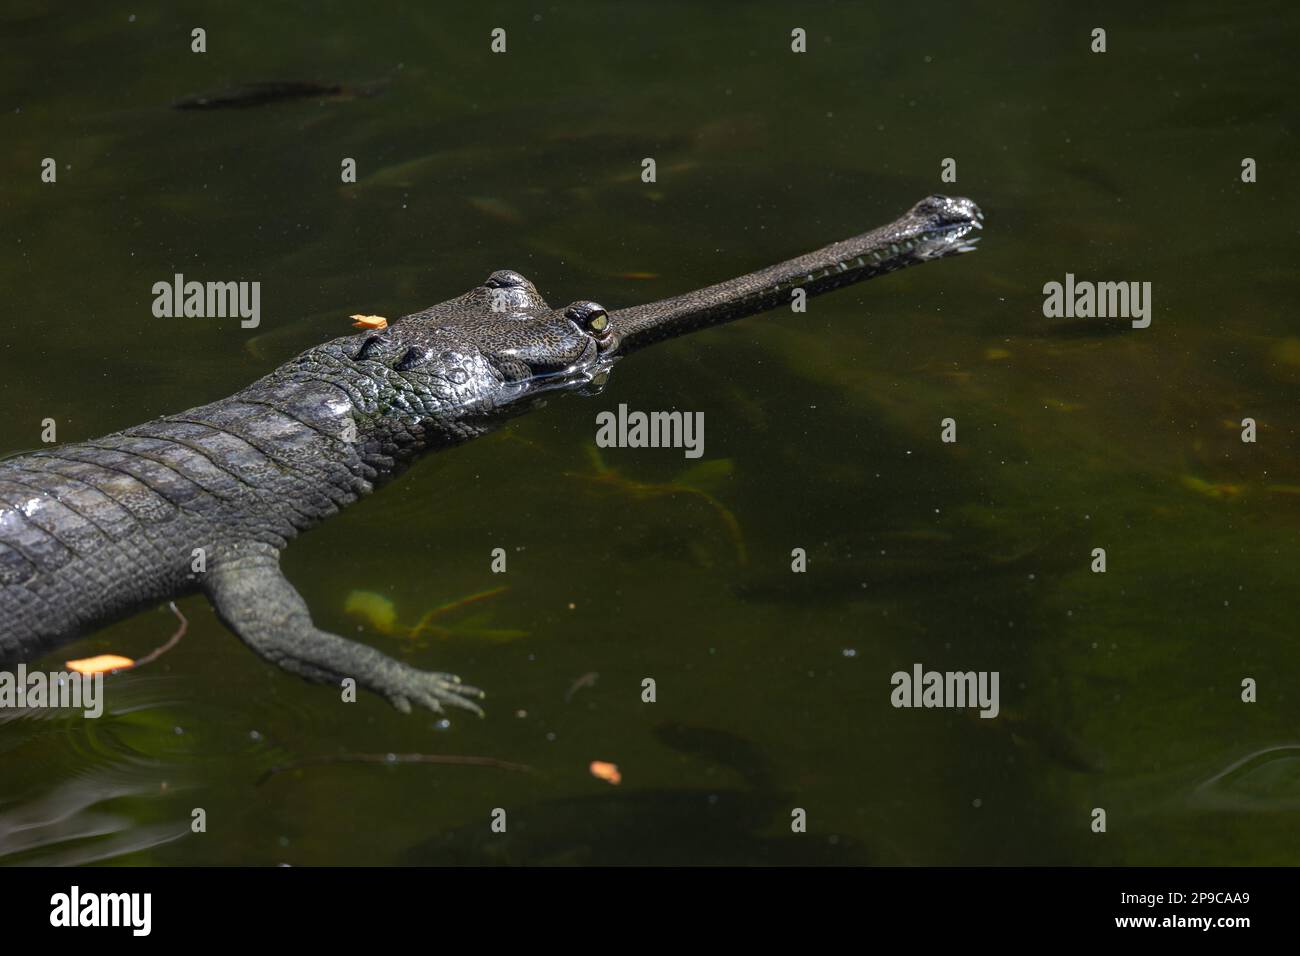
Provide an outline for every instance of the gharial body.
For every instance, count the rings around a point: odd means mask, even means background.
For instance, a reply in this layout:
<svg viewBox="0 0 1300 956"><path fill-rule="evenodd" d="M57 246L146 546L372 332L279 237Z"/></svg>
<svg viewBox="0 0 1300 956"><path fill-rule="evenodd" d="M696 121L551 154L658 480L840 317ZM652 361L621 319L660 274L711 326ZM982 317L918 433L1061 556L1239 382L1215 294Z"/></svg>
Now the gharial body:
<svg viewBox="0 0 1300 956"><path fill-rule="evenodd" d="M983 215L971 200L932 195L888 225L755 273L677 297L612 312L588 301L552 310L526 278L505 270L458 297L402 318L385 329L342 337L310 349L233 396L86 442L57 446L0 461L0 666L30 660L143 608L201 589L222 621L263 657L313 682L339 682L350 677L400 708L454 706L478 712L481 692L449 674L420 671L366 646L314 627L306 604L279 569L280 553L291 539L403 471L418 456L481 436L553 392L598 390L616 360L653 342L789 303L798 288L808 296L973 248Z"/></svg>

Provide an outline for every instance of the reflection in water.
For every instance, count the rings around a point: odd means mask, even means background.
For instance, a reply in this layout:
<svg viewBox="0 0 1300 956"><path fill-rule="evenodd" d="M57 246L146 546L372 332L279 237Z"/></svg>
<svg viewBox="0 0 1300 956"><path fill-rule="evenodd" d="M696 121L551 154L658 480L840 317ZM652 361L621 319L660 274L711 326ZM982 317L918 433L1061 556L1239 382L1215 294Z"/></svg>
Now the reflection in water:
<svg viewBox="0 0 1300 956"><path fill-rule="evenodd" d="M1282 744L1256 750L1234 761L1228 766L1196 786L1192 793L1193 802L1203 807L1249 813L1293 813L1300 808L1300 744Z"/></svg>
<svg viewBox="0 0 1300 956"><path fill-rule="evenodd" d="M159 795L153 778L133 780L121 771L91 771L65 780L53 789L12 807L0 807L0 865L66 866L102 862L162 845L189 835L189 825L181 819L154 823L143 822L141 817L149 814L145 808Z"/></svg>
<svg viewBox="0 0 1300 956"><path fill-rule="evenodd" d="M106 861L162 845L189 835L188 814L172 799L188 789L188 773L174 748L152 746L157 742L170 743L176 736L170 723L180 711L179 701L169 700L175 689L169 679L135 675L106 679L107 711L99 719L85 719L79 712L29 709L5 715L0 731L6 752L5 790L0 797L0 865L73 865Z"/></svg>

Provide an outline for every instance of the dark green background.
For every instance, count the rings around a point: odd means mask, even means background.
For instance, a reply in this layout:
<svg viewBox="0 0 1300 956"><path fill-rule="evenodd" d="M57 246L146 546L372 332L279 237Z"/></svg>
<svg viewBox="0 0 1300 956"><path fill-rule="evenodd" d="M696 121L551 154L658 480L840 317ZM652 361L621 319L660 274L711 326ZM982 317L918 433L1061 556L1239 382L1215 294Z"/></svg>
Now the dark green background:
<svg viewBox="0 0 1300 956"><path fill-rule="evenodd" d="M76 12L11 0L0 23L0 278L8 313L0 328L0 452L34 448L47 416L74 442L229 394L311 344L347 332L350 312L398 316L460 293L499 267L525 272L554 304L585 297L618 307L725 279L881 224L933 190L973 196L988 215L979 253L813 299L806 315L775 314L668 343L620 364L603 396L559 399L498 435L437 457L291 547L284 564L322 625L489 689L487 720L400 715L370 695L353 706L262 663L190 598L191 634L158 664L112 680L104 719L11 715L0 728L0 862L272 863L510 862L1295 863L1300 799L1295 590L1300 561L1294 63L1297 18L1288 3L1068 4L410 4L86 5ZM750 561L743 567L719 513L696 494L650 497L588 480L596 412L618 405L705 412L707 458L732 462L712 492L740 523ZM407 649L343 612L353 588L385 593L406 622L437 605L506 582L511 590L481 606L486 625L530 632L509 644L462 637ZM1065 276L1153 283L1154 319L1148 330L1044 319L1041 286ZM890 708L890 674L912 666L1001 671L1003 718ZM262 324L152 317L151 285L173 276L262 282ZM387 84L380 94L203 113L169 109L180 97L273 78ZM475 767L323 765L256 782L274 764L357 751L490 755L532 765L531 775ZM44 662L112 650L138 657L167 637L171 615L150 611ZM605 460L633 483L669 483L687 467L679 452L622 450ZM589 760L616 760L625 778L617 790L587 775ZM487 570L496 546L510 554L505 581ZM806 577L787 571L794 546L811 555ZM208 833L188 834L190 808L207 809ZM789 834L790 808L807 809L809 833ZM358 160L359 184L339 184L342 157ZM509 834L487 832L494 807L509 811ZM489 54L489 31L507 29L509 53ZM939 420L958 420L958 444L939 443ZM1088 52L1094 26L1108 29L1109 53ZM37 179L44 156L58 159L57 185ZM208 53L189 52L191 27L208 30ZM788 50L793 26L808 30L808 54ZM1109 572L1089 573L1092 548L1107 548ZM1259 703L1239 702L1242 678L1259 681ZM572 680L593 670L600 681L564 699ZM1238 440L1244 416L1259 422L1258 444ZM658 183L639 181L642 157L658 160ZM958 160L957 184L939 182L942 158ZM1259 161L1259 183L1240 183L1245 156ZM658 704L640 702L642 678L658 680ZM1093 807L1108 811L1106 834L1090 832Z"/></svg>

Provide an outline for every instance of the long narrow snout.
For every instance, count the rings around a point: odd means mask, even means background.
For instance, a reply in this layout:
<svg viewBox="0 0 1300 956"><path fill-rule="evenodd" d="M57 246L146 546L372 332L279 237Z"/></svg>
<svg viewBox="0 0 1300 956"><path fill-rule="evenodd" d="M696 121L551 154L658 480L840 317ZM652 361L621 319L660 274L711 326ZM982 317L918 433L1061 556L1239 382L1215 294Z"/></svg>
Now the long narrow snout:
<svg viewBox="0 0 1300 956"><path fill-rule="evenodd" d="M897 220L855 237L753 273L683 295L609 313L611 326L618 342L611 352L614 356L628 354L654 342L759 313L790 302L797 288L812 296L924 262L972 251L979 239L970 235L983 227L983 214L971 199L934 195L922 200Z"/></svg>

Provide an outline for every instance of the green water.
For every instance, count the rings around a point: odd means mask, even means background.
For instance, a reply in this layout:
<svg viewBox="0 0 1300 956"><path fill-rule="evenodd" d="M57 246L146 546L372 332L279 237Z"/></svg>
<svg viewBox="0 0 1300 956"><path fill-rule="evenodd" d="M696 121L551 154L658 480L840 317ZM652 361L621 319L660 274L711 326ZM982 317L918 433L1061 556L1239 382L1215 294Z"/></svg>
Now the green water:
<svg viewBox="0 0 1300 956"><path fill-rule="evenodd" d="M231 393L313 343L347 332L351 312L398 316L460 293L500 267L523 271L554 304L587 297L617 308L722 280L881 224L934 190L974 197L989 223L979 252L814 299L806 315L774 314L660 345L619 365L601 397L563 397L494 436L436 457L290 547L284 565L322 626L489 689L487 719L402 716L371 695L352 705L263 663L223 629L200 597L182 601L191 632L158 663L110 680L104 718L10 714L0 727L0 863L803 862L935 864L1294 864L1300 845L1300 734L1294 590L1300 563L1300 330L1296 329L1294 15L1284 3L1097 5L1086 14L1051 5L653 4L475 5L459 12L348 5L98 5L74 15L15 0L0 19L4 323L0 323L0 453L38 447L42 419L55 419L60 441L79 441ZM607 450L601 480L591 459L597 412L618 405L704 412L709 481L695 483L679 450ZM1084 279L1152 282L1153 320L1145 330L1044 318L1042 286L1071 272ZM999 671L1002 717L890 707L891 675L918 662L931 669ZM180 272L188 278L261 281L262 321L153 318L151 285ZM192 113L168 108L176 98L273 78L383 85L377 94ZM460 630L422 641L385 633L344 611L353 590L381 593L409 625L430 609L503 584L508 590L440 620ZM109 628L42 663L109 651L142 657L174 628L161 609ZM331 761L264 775L294 761L388 752L489 756L533 769ZM624 779L616 788L589 775L591 760L616 761ZM489 640L471 627L526 631L514 640ZM208 53L189 52L192 27L208 30ZM789 52L792 27L808 30L808 53ZM342 158L358 160L358 183L339 183ZM507 29L508 53L488 53L495 26ZM1240 182L1242 157L1258 160L1258 183ZM808 550L808 573L789 573L794 547ZM1095 26L1109 33L1105 55L1087 49ZM45 156L57 158L57 184L39 182ZM792 809L807 810L808 833L790 833ZM944 157L957 159L957 183L939 181ZM509 554L505 576L488 568L495 547ZM1256 443L1239 440L1244 417L1259 423ZM494 808L507 811L507 833L488 830ZM957 443L938 440L946 417L957 420ZM657 161L657 183L640 181L645 156ZM1107 573L1091 572L1093 548L1106 549ZM1258 702L1241 702L1243 679L1258 682ZM207 833L190 832L193 809L206 811Z"/></svg>

